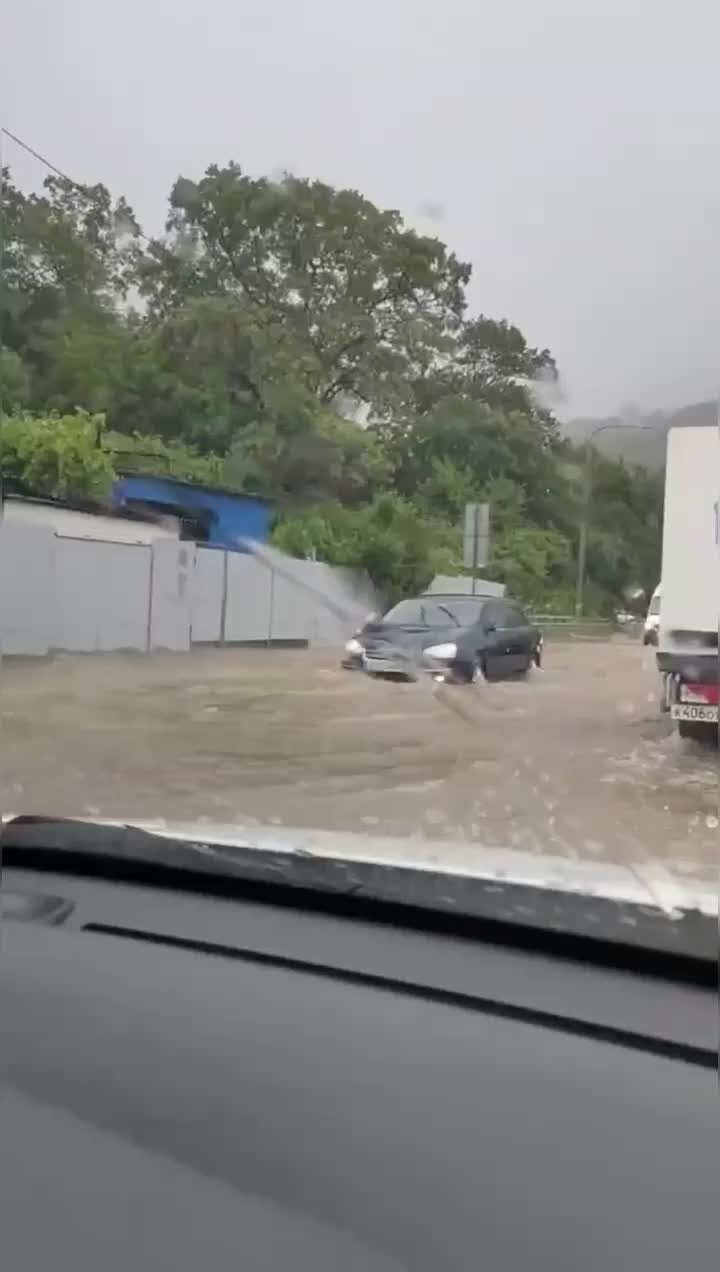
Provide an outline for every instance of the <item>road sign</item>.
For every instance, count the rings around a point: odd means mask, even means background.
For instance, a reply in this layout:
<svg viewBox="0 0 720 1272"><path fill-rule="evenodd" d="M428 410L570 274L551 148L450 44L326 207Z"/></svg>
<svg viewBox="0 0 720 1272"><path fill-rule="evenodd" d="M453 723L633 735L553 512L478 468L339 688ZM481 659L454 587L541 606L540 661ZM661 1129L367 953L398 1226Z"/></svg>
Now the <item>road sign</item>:
<svg viewBox="0 0 720 1272"><path fill-rule="evenodd" d="M475 570L479 567L487 564L489 555L490 513L490 506L488 502L467 504L465 508L464 539L464 565L466 569Z"/></svg>

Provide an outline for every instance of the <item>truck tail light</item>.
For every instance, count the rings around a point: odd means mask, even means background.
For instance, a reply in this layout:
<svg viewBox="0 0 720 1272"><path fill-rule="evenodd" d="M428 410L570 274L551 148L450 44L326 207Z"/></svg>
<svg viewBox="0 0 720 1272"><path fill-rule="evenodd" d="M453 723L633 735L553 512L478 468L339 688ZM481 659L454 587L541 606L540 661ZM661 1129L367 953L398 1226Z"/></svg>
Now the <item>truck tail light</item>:
<svg viewBox="0 0 720 1272"><path fill-rule="evenodd" d="M694 683L682 682L679 688L679 700L683 703L709 705L717 705L720 701L720 683Z"/></svg>

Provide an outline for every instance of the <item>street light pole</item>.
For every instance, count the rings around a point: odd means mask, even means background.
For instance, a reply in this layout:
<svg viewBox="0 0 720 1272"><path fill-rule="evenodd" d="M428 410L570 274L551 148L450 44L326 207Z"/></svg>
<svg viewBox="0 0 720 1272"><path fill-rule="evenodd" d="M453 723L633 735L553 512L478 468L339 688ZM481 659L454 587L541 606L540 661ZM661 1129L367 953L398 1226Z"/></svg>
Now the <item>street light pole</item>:
<svg viewBox="0 0 720 1272"><path fill-rule="evenodd" d="M589 512L591 485L591 465L592 449L591 438L595 434L591 433L586 441L584 459L581 504L581 518L579 530L577 562L575 606L576 617L581 617L583 612L583 599L587 549L587 543Z"/></svg>
<svg viewBox="0 0 720 1272"><path fill-rule="evenodd" d="M600 424L590 431L586 439L583 472L581 512L578 541L575 609L576 617L581 617L583 612L589 517L592 489L592 459L594 438L601 432L612 429L643 431L655 431L652 425L642 425L617 421Z"/></svg>

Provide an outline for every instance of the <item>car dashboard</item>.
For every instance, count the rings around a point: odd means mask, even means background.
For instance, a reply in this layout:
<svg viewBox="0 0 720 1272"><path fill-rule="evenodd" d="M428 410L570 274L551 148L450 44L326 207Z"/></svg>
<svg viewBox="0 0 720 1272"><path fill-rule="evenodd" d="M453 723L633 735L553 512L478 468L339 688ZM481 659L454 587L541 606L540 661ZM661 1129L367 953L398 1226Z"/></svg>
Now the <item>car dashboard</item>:
<svg viewBox="0 0 720 1272"><path fill-rule="evenodd" d="M3 1180L3 1268L8 1272L53 1264L74 1269L313 1269L485 1269L672 1269L700 1266L710 1258L715 1196L717 1010L713 987L467 936L334 912L291 903L56 871L13 866L3 869L2 1073L7 1162Z"/></svg>

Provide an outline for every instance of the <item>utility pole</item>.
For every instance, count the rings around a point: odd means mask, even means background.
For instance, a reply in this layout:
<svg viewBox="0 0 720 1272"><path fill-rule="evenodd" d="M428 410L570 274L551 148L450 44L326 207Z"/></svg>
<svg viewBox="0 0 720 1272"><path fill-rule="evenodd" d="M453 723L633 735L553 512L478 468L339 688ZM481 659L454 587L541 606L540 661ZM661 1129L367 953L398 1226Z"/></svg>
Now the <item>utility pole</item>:
<svg viewBox="0 0 720 1272"><path fill-rule="evenodd" d="M579 530L577 562L575 607L576 617L581 617L583 612L583 599L587 549L587 541L591 484L591 473L592 451L591 434L586 442L585 447L582 488L581 519Z"/></svg>

